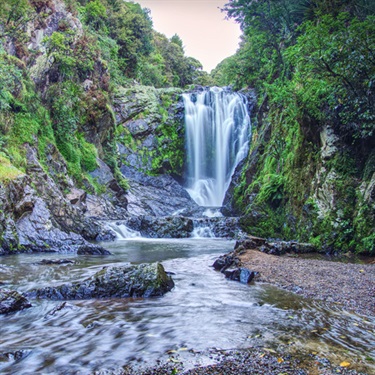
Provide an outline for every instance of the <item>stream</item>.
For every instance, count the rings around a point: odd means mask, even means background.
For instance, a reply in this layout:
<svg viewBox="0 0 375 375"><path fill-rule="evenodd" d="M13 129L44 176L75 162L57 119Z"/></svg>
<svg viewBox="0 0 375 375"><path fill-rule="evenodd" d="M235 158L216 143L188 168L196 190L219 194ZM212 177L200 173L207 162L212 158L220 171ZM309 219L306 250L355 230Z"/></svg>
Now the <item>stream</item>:
<svg viewBox="0 0 375 375"><path fill-rule="evenodd" d="M172 350L193 366L197 363L208 364L214 360L208 355L196 355L197 351L204 351L210 348L227 349L244 348L260 345L277 349L281 344L318 352L330 359L338 361L348 358L375 357L374 336L374 318L363 317L327 307L321 302L308 301L293 294L265 284L246 285L227 280L210 266L218 256L233 249L234 242L218 239L189 239L161 240L131 239L102 244L114 254L106 257L98 256L80 256L72 254L26 254L2 257L0 268L0 282L4 287L24 292L33 288L87 278L105 265L161 261L167 271L172 272L175 285L173 290L162 297L146 299L125 299L69 301L65 307L53 315L49 313L62 301L32 300L32 308L12 314L0 316L0 352L23 350L24 359L16 361L0 361L0 372L6 374L62 374L86 374L105 369L113 372L126 365L155 365L157 360L168 360L168 351ZM36 264L43 259L71 259L75 264L47 265Z"/></svg>

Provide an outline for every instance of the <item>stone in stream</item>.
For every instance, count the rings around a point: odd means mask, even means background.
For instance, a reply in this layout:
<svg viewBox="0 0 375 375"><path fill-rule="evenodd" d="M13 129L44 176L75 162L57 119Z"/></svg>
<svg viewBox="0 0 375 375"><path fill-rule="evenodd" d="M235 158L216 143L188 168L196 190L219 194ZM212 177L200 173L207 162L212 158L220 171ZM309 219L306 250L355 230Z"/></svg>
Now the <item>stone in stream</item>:
<svg viewBox="0 0 375 375"><path fill-rule="evenodd" d="M175 286L172 278L166 274L163 266L158 262L153 264L143 264L132 266L118 266L105 267L91 277L81 281L69 283L54 287L47 287L30 291L27 295L33 297L57 300L71 300L101 298L114 298L145 297L160 296L171 290Z"/></svg>
<svg viewBox="0 0 375 375"><path fill-rule="evenodd" d="M54 317L58 317L63 315L69 311L73 310L77 310L77 307L65 301L56 306L44 316L44 319L49 319Z"/></svg>
<svg viewBox="0 0 375 375"><path fill-rule="evenodd" d="M20 349L18 350L9 350L2 352L0 352L0 363L3 362L17 362L22 360L31 354L31 350L29 349Z"/></svg>
<svg viewBox="0 0 375 375"><path fill-rule="evenodd" d="M0 288L0 314L5 314L7 313L19 311L32 306L30 302L23 295L16 291L12 290L4 289Z"/></svg>
<svg viewBox="0 0 375 375"><path fill-rule="evenodd" d="M66 259L43 259L39 262L34 263L36 264L43 265L60 265L68 264L72 264L76 263L72 260Z"/></svg>
<svg viewBox="0 0 375 375"><path fill-rule="evenodd" d="M109 251L98 245L90 244L79 245L77 252L78 255L112 255Z"/></svg>
<svg viewBox="0 0 375 375"><path fill-rule="evenodd" d="M252 271L245 268L236 268L238 269L228 270L224 271L224 273L225 277L231 280L238 281L245 284L249 283L253 280L255 276L255 272Z"/></svg>
<svg viewBox="0 0 375 375"><path fill-rule="evenodd" d="M256 275L256 273L243 267L239 267L240 265L240 261L237 257L230 254L220 256L214 263L213 266L214 269L219 271L224 274L226 278L231 279L229 280L239 281L246 284L252 281Z"/></svg>

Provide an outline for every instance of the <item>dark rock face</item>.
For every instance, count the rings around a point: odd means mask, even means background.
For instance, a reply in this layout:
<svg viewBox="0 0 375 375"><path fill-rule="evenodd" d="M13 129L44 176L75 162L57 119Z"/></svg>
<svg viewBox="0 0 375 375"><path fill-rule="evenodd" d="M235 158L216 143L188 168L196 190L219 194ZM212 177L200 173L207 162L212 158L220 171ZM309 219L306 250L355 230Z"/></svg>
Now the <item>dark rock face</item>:
<svg viewBox="0 0 375 375"><path fill-rule="evenodd" d="M133 217L125 221L125 225L131 229L135 230L140 232L142 236L152 238L185 238L190 237L194 229L193 220L189 218L181 217L173 217L159 218L151 216L142 216L138 217Z"/></svg>
<svg viewBox="0 0 375 375"><path fill-rule="evenodd" d="M65 284L55 287L47 287L40 289L34 290L28 293L29 297L45 298L55 300L73 300L97 298L114 298L145 297L160 296L173 289L174 283L170 276L167 275L162 265L158 263L153 264L143 264L135 266L121 267L106 267L89 278L83 281Z"/></svg>
<svg viewBox="0 0 375 375"><path fill-rule="evenodd" d="M22 295L16 291L6 290L8 289L1 289L0 287L0 314L3 314L17 311L22 310L26 308L30 308L32 306L30 302Z"/></svg>
<svg viewBox="0 0 375 375"><path fill-rule="evenodd" d="M222 238L237 238L241 233L240 229L238 225L238 218L234 217L213 217L211 218L206 218L194 219L194 224L195 228L204 227L209 227L215 237Z"/></svg>
<svg viewBox="0 0 375 375"><path fill-rule="evenodd" d="M130 188L126 196L128 201L128 211L130 215L139 216L139 215L162 216L171 216L177 212L183 216L201 216L204 210L194 202L184 188L172 177L168 175L152 176L147 175L127 166L121 166L121 173L129 180Z"/></svg>
<svg viewBox="0 0 375 375"><path fill-rule="evenodd" d="M156 216L139 216L133 217L117 223L122 224L133 230L140 232L143 237L156 238L185 238L192 237L195 230L200 229L208 229L210 234L218 238L237 238L240 232L237 224L238 222L237 218L213 217L215 218L202 218L198 219L181 216L155 217Z"/></svg>
<svg viewBox="0 0 375 375"><path fill-rule="evenodd" d="M110 233L104 230L99 222L85 216L87 195L84 191L74 188L74 186L67 182L70 193L65 197L59 186L49 175L45 173L37 158L36 150L25 144L27 155L27 176L23 175L12 181L6 186L0 186L0 226L2 254L24 251L45 252L76 252L79 246L89 245L88 240L94 240L98 237L109 237ZM107 207L111 204L106 201Z"/></svg>

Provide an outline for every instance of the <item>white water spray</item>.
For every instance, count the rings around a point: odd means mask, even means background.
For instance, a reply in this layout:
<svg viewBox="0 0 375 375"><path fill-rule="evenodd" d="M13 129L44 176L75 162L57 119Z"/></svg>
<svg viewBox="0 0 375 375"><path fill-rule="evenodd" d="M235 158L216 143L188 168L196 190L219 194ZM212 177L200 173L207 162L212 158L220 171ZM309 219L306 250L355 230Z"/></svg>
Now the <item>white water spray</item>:
<svg viewBox="0 0 375 375"><path fill-rule="evenodd" d="M220 207L223 201L234 171L237 165L247 155L250 133L250 119L247 108L247 99L242 95L222 88L214 87L208 90L198 93L184 94L186 138L187 162L186 188L191 197L201 206L210 207Z"/></svg>

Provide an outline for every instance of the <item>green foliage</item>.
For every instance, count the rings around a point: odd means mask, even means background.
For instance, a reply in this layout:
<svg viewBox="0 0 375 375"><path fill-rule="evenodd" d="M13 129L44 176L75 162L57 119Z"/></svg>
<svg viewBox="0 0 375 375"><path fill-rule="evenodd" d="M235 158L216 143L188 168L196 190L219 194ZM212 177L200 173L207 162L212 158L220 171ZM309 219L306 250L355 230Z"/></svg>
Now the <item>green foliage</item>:
<svg viewBox="0 0 375 375"><path fill-rule="evenodd" d="M87 34L85 34L77 40L75 38L75 34L73 30L68 29L63 32L55 31L50 37L46 37L44 41L47 50L47 54L52 60L55 68L58 72L59 80L63 81L67 78L77 81L81 78L86 78L93 73L95 62L98 56L98 48L95 40Z"/></svg>
<svg viewBox="0 0 375 375"><path fill-rule="evenodd" d="M2 153L0 153L0 181L1 183L5 183L10 181L16 178L21 175L22 175L22 172L13 166L9 159Z"/></svg>
<svg viewBox="0 0 375 375"><path fill-rule="evenodd" d="M96 147L92 144L87 142L82 134L77 134L78 143L80 154L81 154L80 161L81 166L84 171L91 172L95 170L98 166L97 161L97 152Z"/></svg>
<svg viewBox="0 0 375 375"><path fill-rule="evenodd" d="M199 61L191 57L186 57L184 53L182 39L176 34L170 39L159 33L153 32L153 52L146 58L142 60L140 66L137 77L144 85L152 85L156 87L166 87L171 86L180 87L184 87L191 84L198 84L204 81L204 79L209 80L207 76L202 71L202 66Z"/></svg>
<svg viewBox="0 0 375 375"><path fill-rule="evenodd" d="M342 132L350 132L356 137L365 138L373 135L375 128L375 100L372 92L375 75L375 65L373 59L375 48L375 17L369 16L363 22L353 17L348 13L341 13L336 17L326 15L321 18L319 23L305 22L300 29L302 33L295 45L287 50L285 54L295 68L296 93L301 99L301 103L308 108L313 115L318 118L325 105L328 105L332 120L338 119Z"/></svg>
<svg viewBox="0 0 375 375"><path fill-rule="evenodd" d="M96 30L100 30L99 29L104 27L106 18L107 18L106 9L105 7L100 0L93 0L95 1L91 1L86 5L84 9L85 21L90 25Z"/></svg>
<svg viewBox="0 0 375 375"><path fill-rule="evenodd" d="M374 216L359 193L360 177L369 182L374 171L371 153L375 130L375 105L373 92L375 73L374 53L375 49L375 5L367 0L326 1L320 0L299 0L291 2L284 0L266 1L231 0L225 7L228 16L237 20L241 25L243 32L242 42L237 53L223 61L212 73L213 79L220 84L233 84L237 89L249 86L255 87L258 93L260 112L257 117L262 132L254 138L252 148L259 151L255 175L243 174L241 182L235 189L235 199L237 211L246 213L245 227L261 235L308 240L327 249L363 251L373 251L373 236ZM319 155L320 142L319 133L327 125L334 130L341 149L331 161L321 161ZM331 207L323 210L315 204L314 190L317 186L312 186L312 180L319 169L324 171L315 184L322 184L331 172L327 187L333 191ZM252 219L252 212L257 212L256 221Z"/></svg>
<svg viewBox="0 0 375 375"><path fill-rule="evenodd" d="M32 10L29 4L28 0L2 0L0 10L0 29L0 40L5 37L10 37L16 40L25 41L26 37L26 32L27 22L31 20L32 16Z"/></svg>

